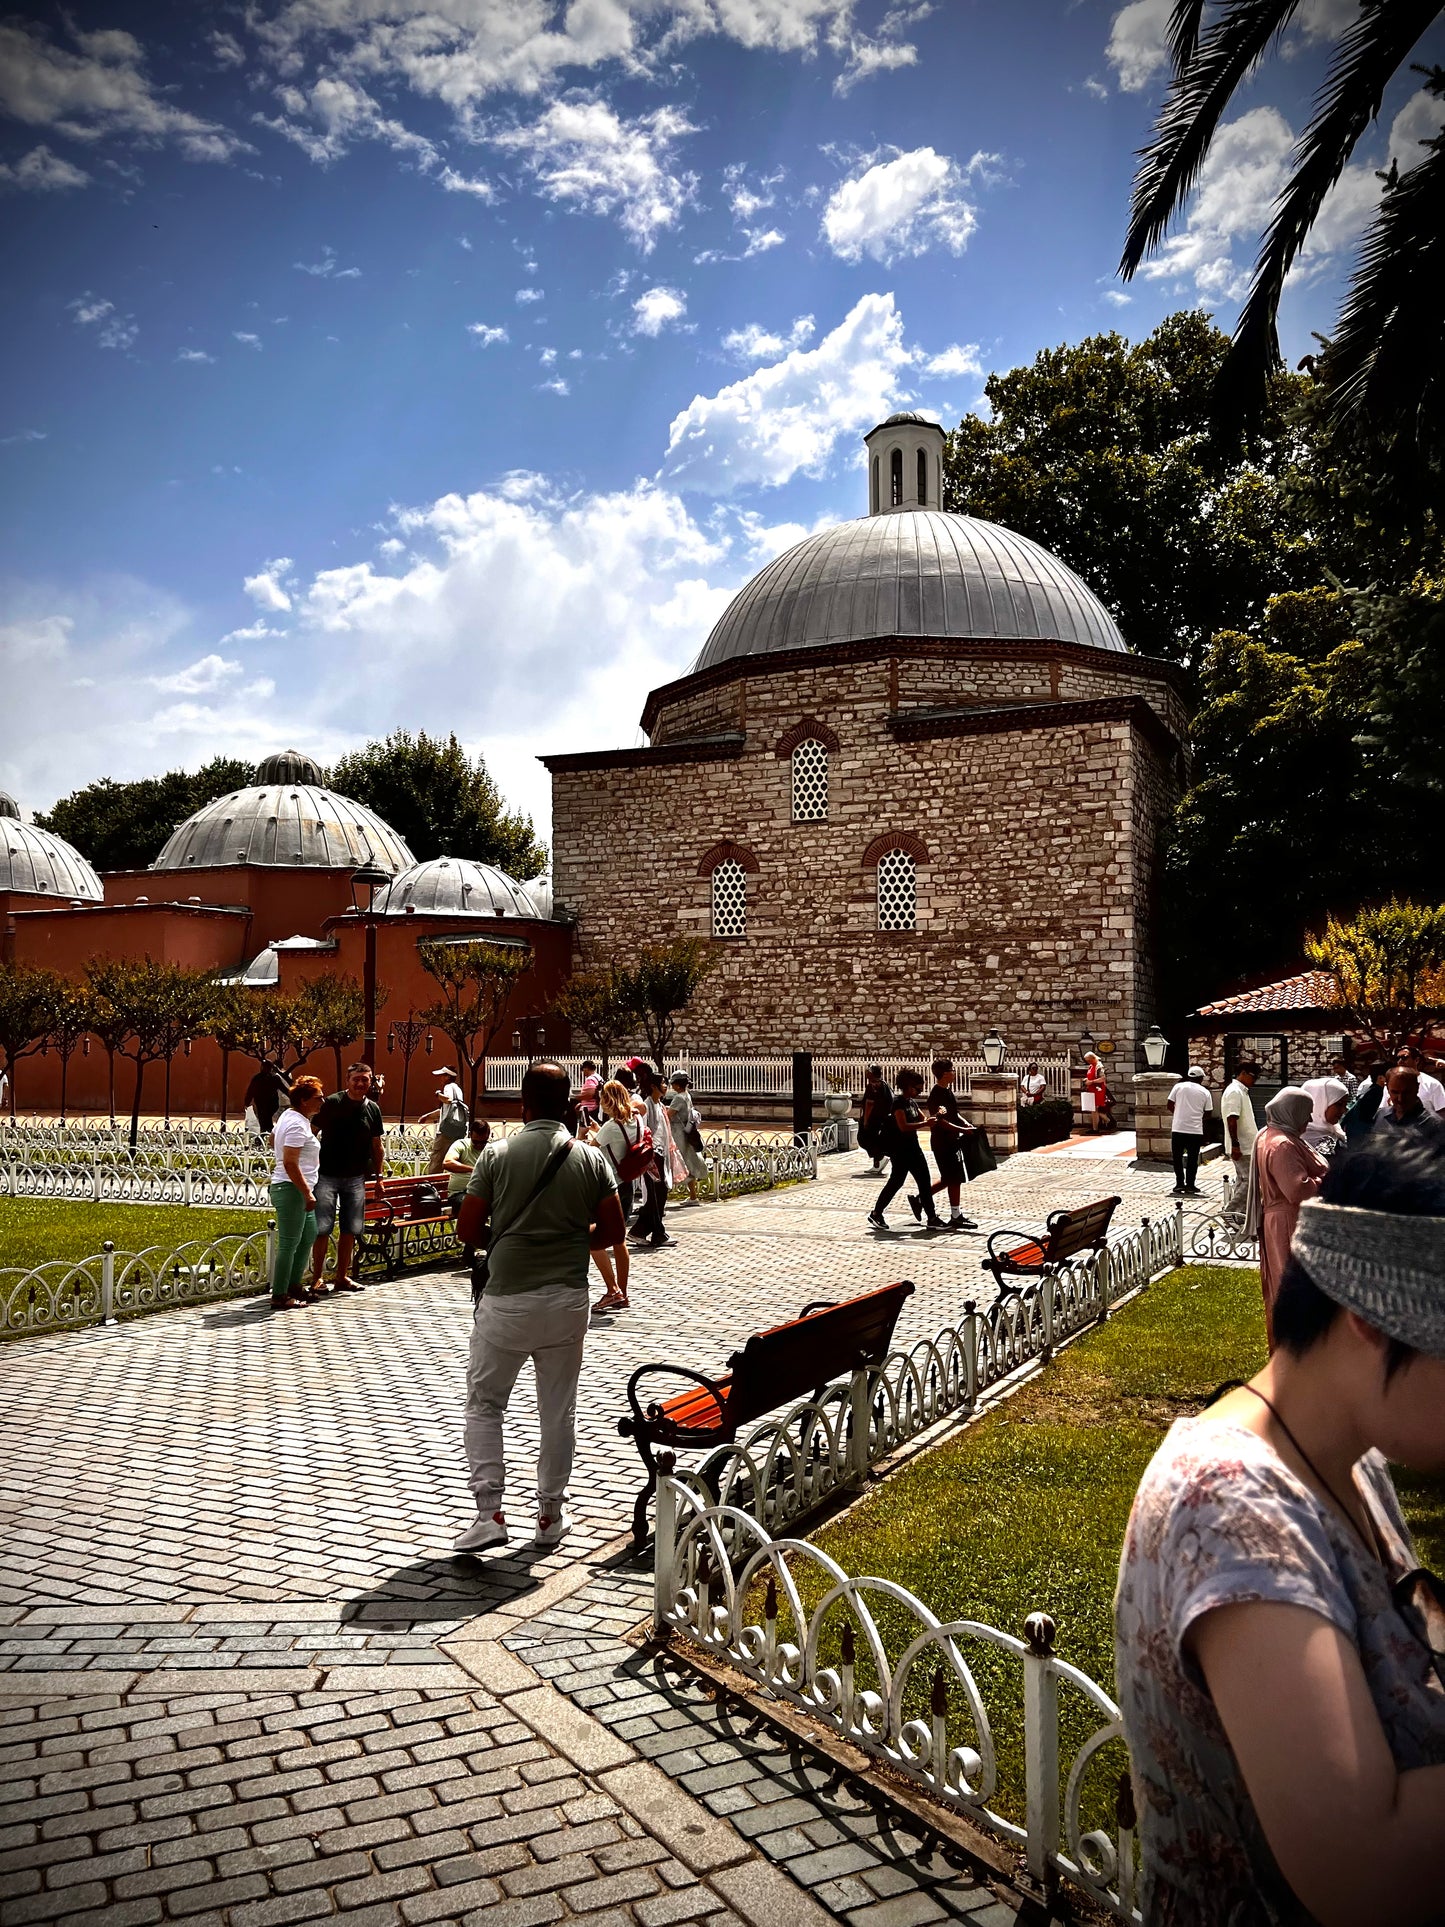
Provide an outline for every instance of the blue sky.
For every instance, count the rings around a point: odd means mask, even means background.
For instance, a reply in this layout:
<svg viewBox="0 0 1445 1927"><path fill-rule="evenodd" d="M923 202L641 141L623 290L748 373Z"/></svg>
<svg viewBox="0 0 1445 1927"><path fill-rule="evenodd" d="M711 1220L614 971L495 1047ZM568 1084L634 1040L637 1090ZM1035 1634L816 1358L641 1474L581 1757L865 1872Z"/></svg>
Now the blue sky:
<svg viewBox="0 0 1445 1927"><path fill-rule="evenodd" d="M1200 303L1231 324L1261 221L1351 0L1303 0L1287 41L1236 106L1185 224L1131 289L1114 280L1133 159L1160 100L1169 0L1016 0L574 0L258 0L250 7L114 4L13 14L0 29L0 213L6 248L0 388L0 644L8 713L0 737L0 782L32 810L97 774L128 775L294 743L323 757L394 726L454 728L546 829L547 789L538 751L633 743L645 690L686 668L734 588L800 533L862 510L861 434L893 406L920 406L950 423L979 402L985 373L1109 326L1138 336L1174 307ZM1432 127L1427 100L1405 79L1328 207L1319 244L1285 296L1285 349L1297 355L1329 321L1388 152L1407 160Z"/></svg>

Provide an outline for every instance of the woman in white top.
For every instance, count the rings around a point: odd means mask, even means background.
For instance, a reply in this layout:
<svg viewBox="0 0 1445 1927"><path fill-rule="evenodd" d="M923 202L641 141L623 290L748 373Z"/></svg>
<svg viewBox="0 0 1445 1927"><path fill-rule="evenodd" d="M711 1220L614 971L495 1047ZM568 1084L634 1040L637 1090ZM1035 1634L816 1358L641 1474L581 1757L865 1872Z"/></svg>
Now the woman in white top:
<svg viewBox="0 0 1445 1927"><path fill-rule="evenodd" d="M277 1117L271 1137L275 1156L270 1195L276 1222L275 1259L271 1283L272 1309L301 1308L312 1301L301 1284L316 1235L314 1188L319 1171L320 1143L311 1125L323 1102L323 1087L318 1077L306 1076L297 1079L291 1087L290 1106Z"/></svg>
<svg viewBox="0 0 1445 1927"><path fill-rule="evenodd" d="M610 1081L602 1085L598 1097L602 1120L592 1141L601 1149L618 1173L628 1151L638 1146L644 1127L642 1118L634 1109L632 1096L621 1082ZM610 1248L593 1248L592 1255L607 1288L593 1307L599 1311L625 1308L629 1302L630 1255L625 1242ZM625 1227L631 1200L632 1182L618 1178Z"/></svg>

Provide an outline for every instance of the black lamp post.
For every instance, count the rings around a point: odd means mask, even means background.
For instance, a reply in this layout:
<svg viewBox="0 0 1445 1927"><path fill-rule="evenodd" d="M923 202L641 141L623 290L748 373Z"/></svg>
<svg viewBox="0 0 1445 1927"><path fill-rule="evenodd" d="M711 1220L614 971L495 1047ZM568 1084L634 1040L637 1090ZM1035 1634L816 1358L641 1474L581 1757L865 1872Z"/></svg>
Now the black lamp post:
<svg viewBox="0 0 1445 1927"><path fill-rule="evenodd" d="M351 877L353 901L358 917L363 921L365 936L363 985L364 1001L364 1055L367 1062L375 1068L376 1042L376 916L373 905L376 892L390 884L390 876L369 859Z"/></svg>
<svg viewBox="0 0 1445 1927"><path fill-rule="evenodd" d="M425 1022L414 1017L410 1009L406 1018L390 1024L387 1041L388 1055L399 1049L403 1057L400 1125L405 1126L408 1100L409 1061L426 1035L428 1054L431 1047L431 1035Z"/></svg>

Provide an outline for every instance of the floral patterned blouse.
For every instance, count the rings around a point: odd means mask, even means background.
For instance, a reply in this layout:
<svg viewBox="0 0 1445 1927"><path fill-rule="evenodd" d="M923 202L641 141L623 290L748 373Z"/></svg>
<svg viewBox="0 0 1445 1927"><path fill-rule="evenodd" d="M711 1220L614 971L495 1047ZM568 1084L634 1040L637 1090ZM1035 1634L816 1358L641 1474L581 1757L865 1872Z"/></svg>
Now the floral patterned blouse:
<svg viewBox="0 0 1445 1927"><path fill-rule="evenodd" d="M1355 1477L1393 1571L1390 1575L1260 1436L1240 1424L1207 1416L1175 1422L1143 1477L1126 1532L1115 1601L1116 1677L1139 1809L1143 1916L1148 1927L1245 1927L1245 1923L1303 1923L1309 1920L1273 1859L1198 1667L1182 1650L1187 1631L1205 1612L1224 1604L1269 1600L1301 1605L1322 1615L1355 1643L1395 1761L1401 1770L1445 1761L1445 1691L1425 1649L1394 1610L1388 1583L1418 1562L1383 1457L1373 1450L1356 1463Z"/></svg>

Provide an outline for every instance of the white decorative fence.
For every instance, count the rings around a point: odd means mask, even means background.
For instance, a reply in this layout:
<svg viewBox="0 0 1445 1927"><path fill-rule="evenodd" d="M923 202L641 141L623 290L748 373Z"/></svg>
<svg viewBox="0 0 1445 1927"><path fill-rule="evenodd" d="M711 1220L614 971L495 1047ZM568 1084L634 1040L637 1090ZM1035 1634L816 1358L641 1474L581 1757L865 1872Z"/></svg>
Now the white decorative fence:
<svg viewBox="0 0 1445 1927"><path fill-rule="evenodd" d="M1092 1679L1054 1653L1054 1622L1043 1612L1029 1615L1022 1639L978 1621L942 1621L905 1588L883 1578L850 1576L830 1557L801 1539L772 1540L751 1515L735 1507L703 1505L685 1484L667 1477L659 1485L654 1612L659 1637L677 1633L913 1784L937 1804L1000 1838L1024 1855L1032 1878L1045 1890L1066 1879L1113 1916L1139 1923L1135 1898L1135 1816L1118 1706ZM980 1651L1001 1661L1022 1687L1025 1784L1022 1821L998 1810L997 1705L1013 1693L986 1693L976 1667ZM906 1636L885 1642L873 1609L884 1602L909 1623ZM1087 1826L1088 1808L1112 1814L1112 1826ZM1063 1736L1080 1721L1090 1729L1076 1745ZM1078 1703L1067 1723L1061 1716L1067 1698ZM798 1583L803 1571L814 1576L811 1588Z"/></svg>
<svg viewBox="0 0 1445 1927"><path fill-rule="evenodd" d="M255 1232L196 1239L170 1249L155 1247L135 1253L118 1251L110 1240L98 1254L79 1260L54 1260L32 1269L0 1268L0 1335L31 1334L95 1324L182 1305L266 1291L270 1269L272 1227L260 1225Z"/></svg>

